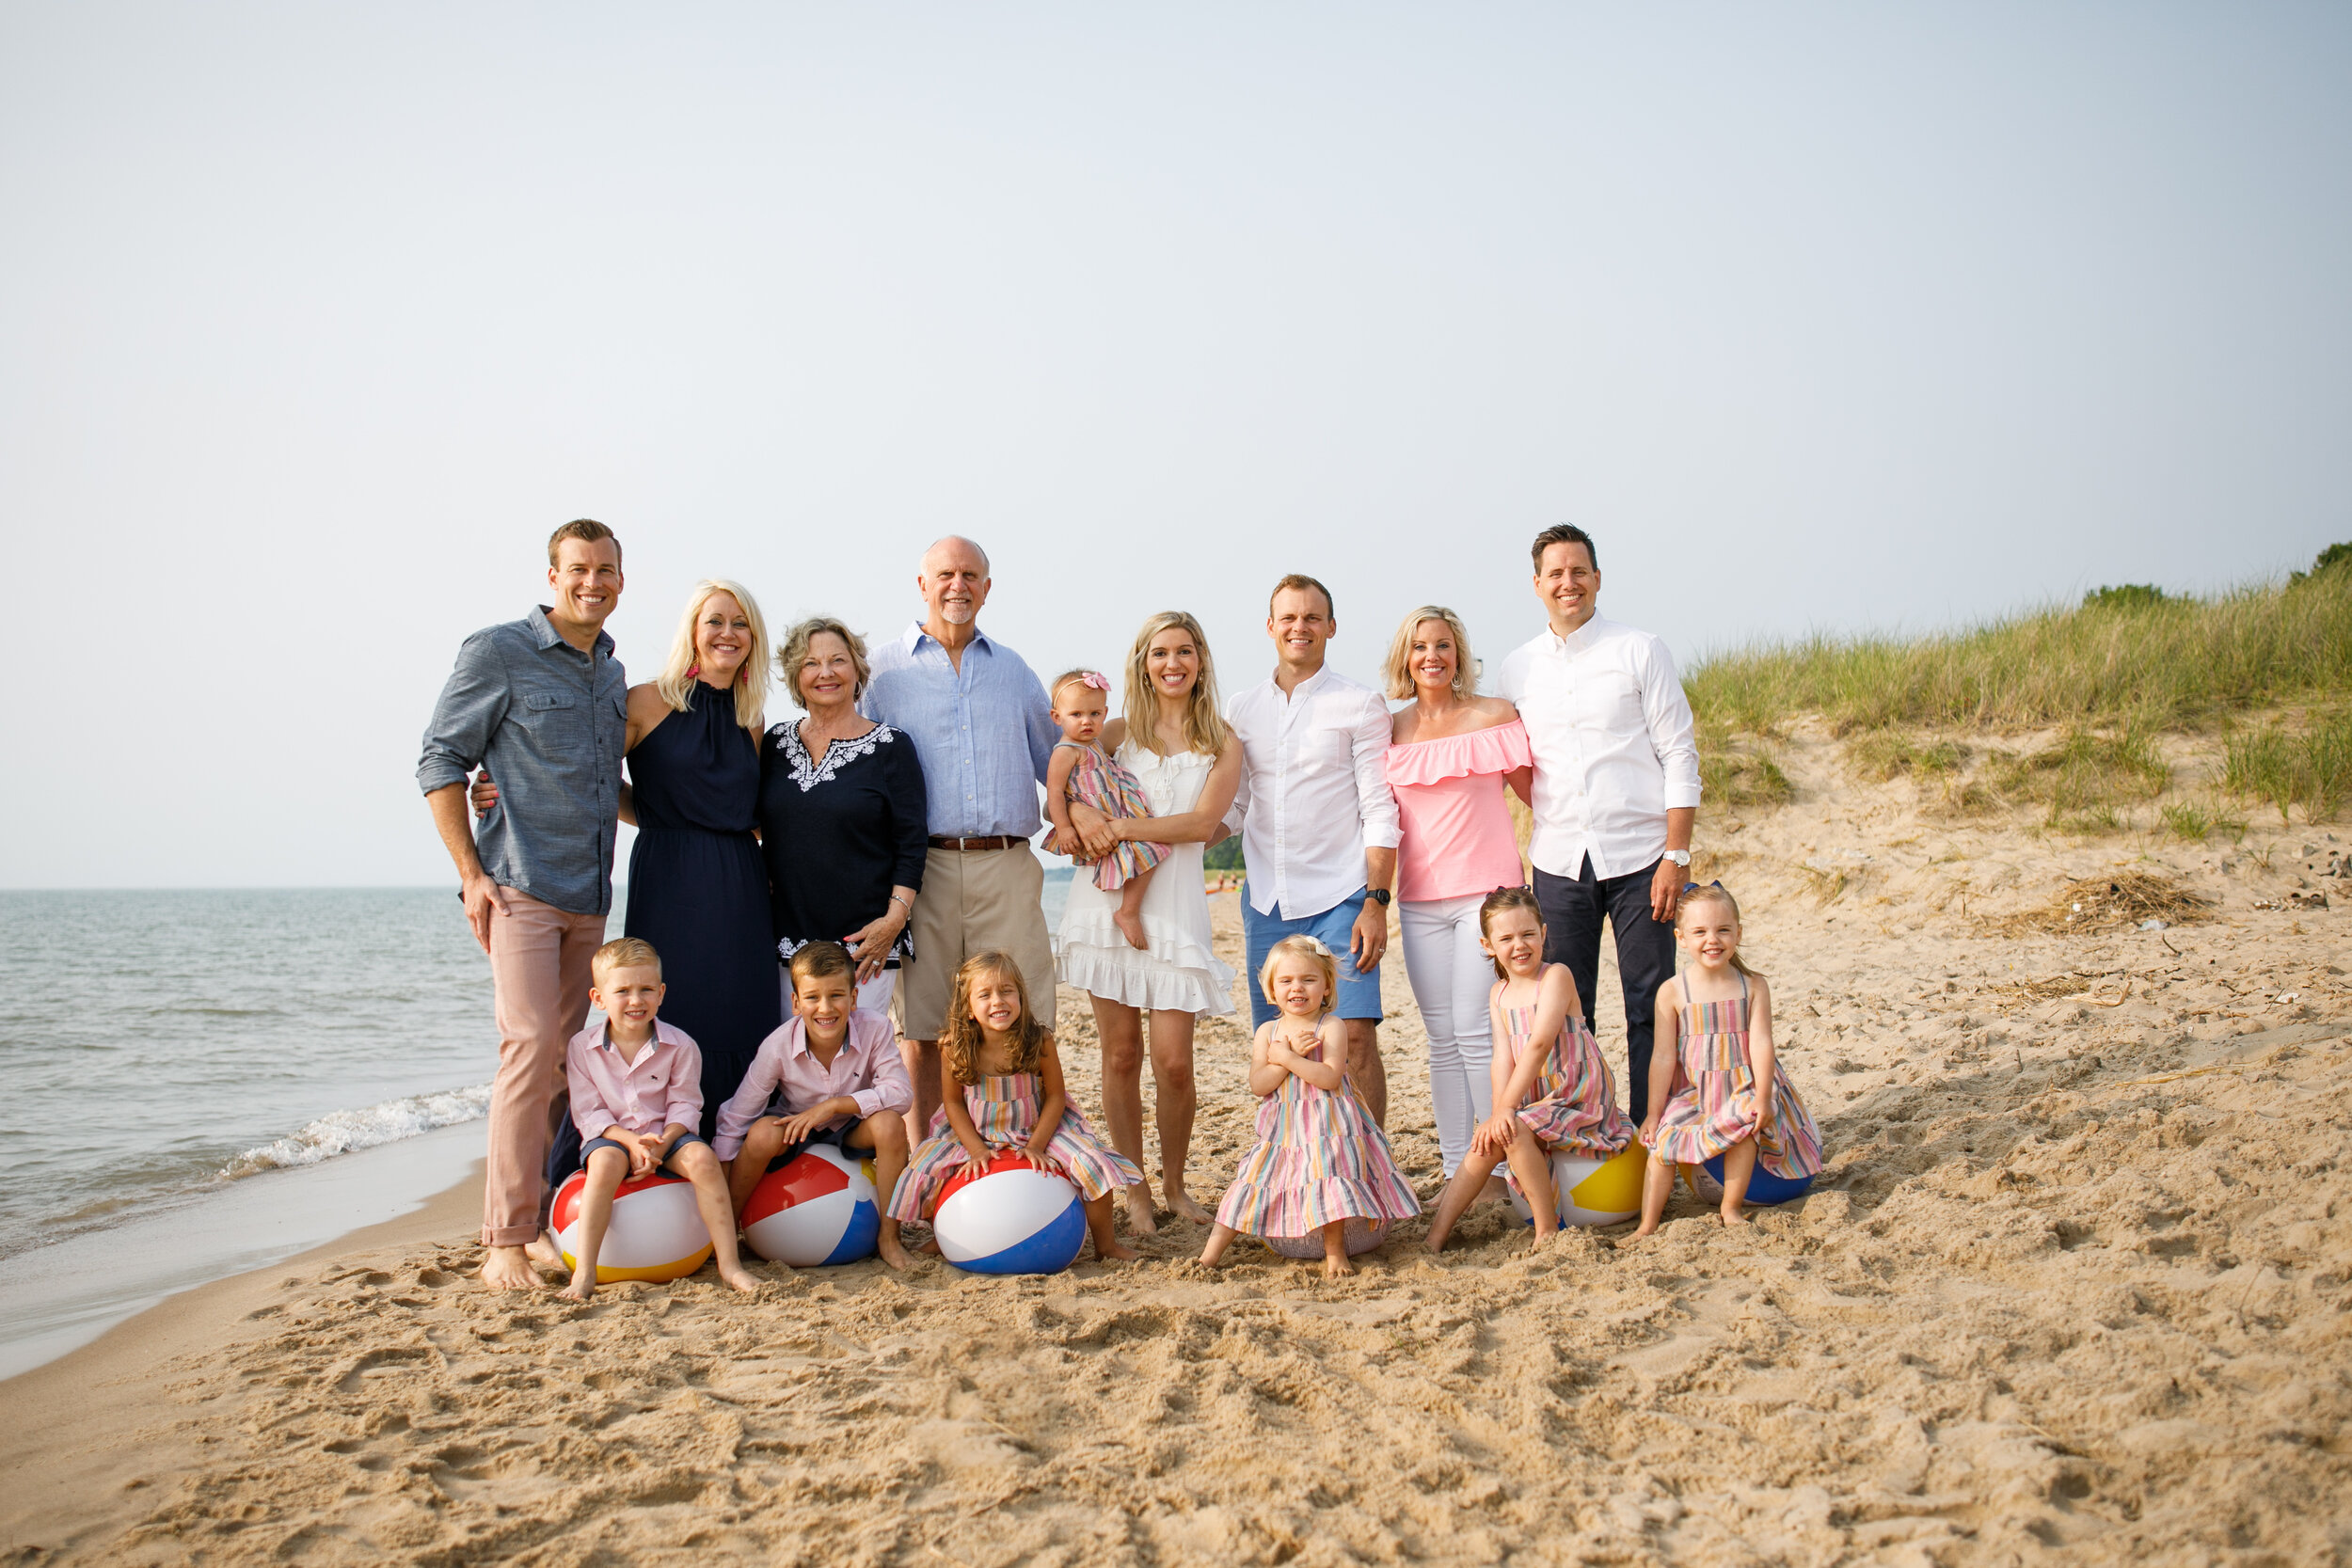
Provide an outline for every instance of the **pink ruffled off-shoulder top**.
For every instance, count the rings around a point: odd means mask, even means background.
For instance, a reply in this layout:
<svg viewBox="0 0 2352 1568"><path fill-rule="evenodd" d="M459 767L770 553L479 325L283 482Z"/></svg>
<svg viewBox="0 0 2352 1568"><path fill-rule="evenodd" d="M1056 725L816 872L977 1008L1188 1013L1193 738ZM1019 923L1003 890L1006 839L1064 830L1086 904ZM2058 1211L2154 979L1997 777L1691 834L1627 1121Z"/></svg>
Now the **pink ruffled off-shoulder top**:
<svg viewBox="0 0 2352 1568"><path fill-rule="evenodd" d="M1505 798L1505 775L1531 765L1532 755L1526 727L1517 720L1461 735L1390 746L1386 753L1386 773L1398 807L1403 839L1399 847L1397 897L1404 901L1431 901L1489 893L1500 887L1522 885L1523 873Z"/></svg>

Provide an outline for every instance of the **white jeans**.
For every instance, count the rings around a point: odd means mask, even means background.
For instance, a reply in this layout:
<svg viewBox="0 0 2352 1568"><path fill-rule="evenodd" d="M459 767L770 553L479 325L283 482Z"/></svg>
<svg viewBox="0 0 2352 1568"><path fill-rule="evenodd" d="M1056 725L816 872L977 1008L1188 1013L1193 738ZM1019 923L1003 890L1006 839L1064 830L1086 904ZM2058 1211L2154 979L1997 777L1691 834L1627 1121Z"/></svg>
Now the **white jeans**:
<svg viewBox="0 0 2352 1568"><path fill-rule="evenodd" d="M1427 1032L1432 1097L1445 1175L1450 1179L1469 1150L1474 1129L1491 1115L1491 1029L1488 1000L1496 976L1490 958L1480 949L1478 913L1484 895L1470 895L1452 899L1400 902L1399 916L1406 974Z"/></svg>

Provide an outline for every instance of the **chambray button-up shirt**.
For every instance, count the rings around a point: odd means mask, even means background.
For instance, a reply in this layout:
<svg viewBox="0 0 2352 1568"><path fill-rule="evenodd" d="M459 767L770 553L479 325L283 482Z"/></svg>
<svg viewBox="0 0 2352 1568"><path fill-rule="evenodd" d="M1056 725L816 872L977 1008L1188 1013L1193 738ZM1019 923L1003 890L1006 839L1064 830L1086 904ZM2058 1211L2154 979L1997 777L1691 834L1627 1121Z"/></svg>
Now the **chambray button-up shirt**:
<svg viewBox="0 0 2352 1568"><path fill-rule="evenodd" d="M963 650L960 671L918 621L903 636L874 650L869 685L860 705L866 716L890 725L914 741L925 780L929 836L960 838L1034 835L1041 825L1039 791L1057 733L1050 718L1050 704L1038 677L1012 649L977 632Z"/></svg>
<svg viewBox="0 0 2352 1568"><path fill-rule="evenodd" d="M609 636L599 633L591 651L583 653L560 638L541 606L524 619L485 628L465 640L426 730L417 777L424 794L467 780L472 769L486 761L500 789L499 802L476 826L477 852L492 880L570 913L610 913L626 723L627 678Z"/></svg>

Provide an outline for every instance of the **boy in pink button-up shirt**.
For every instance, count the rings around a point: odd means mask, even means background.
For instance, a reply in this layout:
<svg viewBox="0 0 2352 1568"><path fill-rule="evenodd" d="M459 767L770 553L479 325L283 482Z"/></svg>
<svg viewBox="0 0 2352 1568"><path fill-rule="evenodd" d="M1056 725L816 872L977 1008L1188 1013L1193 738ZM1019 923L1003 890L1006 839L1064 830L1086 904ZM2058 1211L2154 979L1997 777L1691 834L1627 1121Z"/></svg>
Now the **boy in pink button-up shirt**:
<svg viewBox="0 0 2352 1568"><path fill-rule="evenodd" d="M914 1102L913 1089L888 1017L854 1007L855 965L845 947L833 942L813 942L797 950L790 962L795 1016L762 1041L738 1089L717 1117L716 1154L727 1166L738 1215L772 1163L808 1142L826 1141L847 1151L871 1151L882 1217L877 1251L890 1268L904 1269L912 1260L899 1243L899 1223L888 1215L889 1202L910 1153L903 1114ZM782 1115L769 1113L771 1095L782 1095Z"/></svg>
<svg viewBox="0 0 2352 1568"><path fill-rule="evenodd" d="M761 1282L741 1266L725 1176L715 1154L696 1131L702 1107L700 1053L691 1037L657 1019L665 990L657 951L642 939L626 938L604 943L592 958L590 999L607 1013L606 1023L580 1031L567 1045L566 1064L572 1117L583 1141L582 1237L571 1282L560 1294L579 1302L590 1299L597 1279L597 1259L623 1180L646 1178L659 1169L691 1182L722 1278L737 1291L754 1291Z"/></svg>

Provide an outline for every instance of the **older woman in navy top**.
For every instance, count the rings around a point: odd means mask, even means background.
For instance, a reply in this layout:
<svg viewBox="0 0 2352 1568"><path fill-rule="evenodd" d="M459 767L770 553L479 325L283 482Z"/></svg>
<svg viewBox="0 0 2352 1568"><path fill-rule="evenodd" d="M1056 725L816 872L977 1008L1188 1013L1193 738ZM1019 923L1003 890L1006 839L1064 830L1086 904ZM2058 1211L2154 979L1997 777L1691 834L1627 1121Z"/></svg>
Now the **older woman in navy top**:
<svg viewBox="0 0 2352 1568"><path fill-rule="evenodd" d="M762 748L758 812L778 960L787 962L801 945L818 939L844 942L857 958L860 1007L887 1011L902 963L914 956L910 922L928 854L926 781L915 748L902 733L856 711L870 676L864 641L838 620L818 617L793 626L777 657L783 684L808 717L771 728Z"/></svg>

